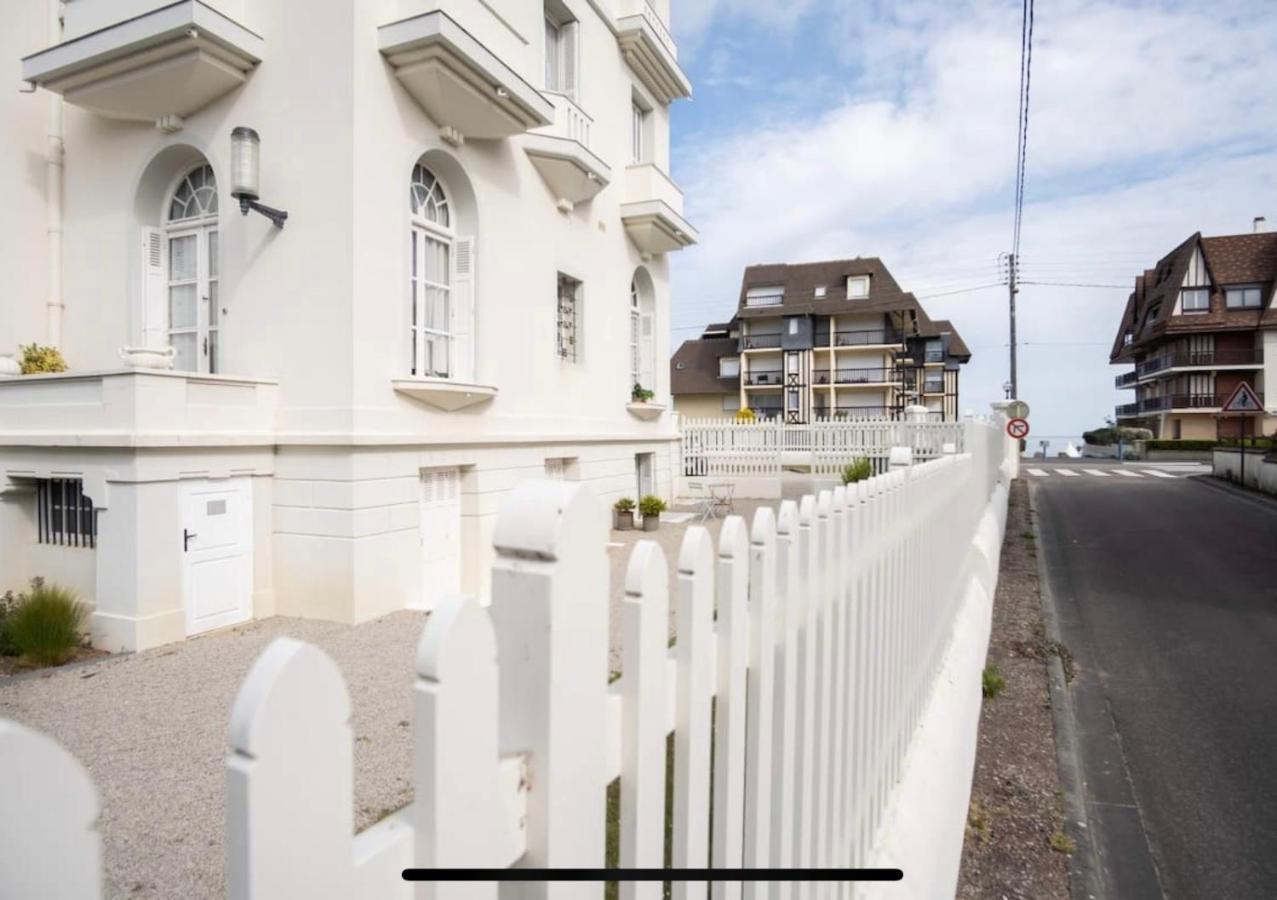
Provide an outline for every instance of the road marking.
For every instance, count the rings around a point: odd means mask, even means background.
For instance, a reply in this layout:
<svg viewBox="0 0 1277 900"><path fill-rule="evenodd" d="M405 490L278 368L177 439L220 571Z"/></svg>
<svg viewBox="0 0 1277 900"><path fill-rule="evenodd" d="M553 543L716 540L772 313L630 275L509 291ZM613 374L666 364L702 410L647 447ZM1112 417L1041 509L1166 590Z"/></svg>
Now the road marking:
<svg viewBox="0 0 1277 900"><path fill-rule="evenodd" d="M1030 468L1026 470L1032 475L1038 477L1046 477L1050 474L1042 469L1036 468Z"/></svg>
<svg viewBox="0 0 1277 900"><path fill-rule="evenodd" d="M1079 477L1079 473L1068 469L1058 469L1057 471L1059 475L1066 477Z"/></svg>
<svg viewBox="0 0 1277 900"><path fill-rule="evenodd" d="M1176 476L1167 472L1151 469L1140 469L1141 473L1143 474L1161 478L1169 478L1174 479Z"/></svg>
<svg viewBox="0 0 1277 900"><path fill-rule="evenodd" d="M1093 475L1099 477L1109 477L1111 473L1096 469L1085 469L1084 471L1088 474Z"/></svg>
<svg viewBox="0 0 1277 900"><path fill-rule="evenodd" d="M1123 469L1115 469L1115 474L1121 475L1127 477L1139 478L1142 477L1139 473Z"/></svg>

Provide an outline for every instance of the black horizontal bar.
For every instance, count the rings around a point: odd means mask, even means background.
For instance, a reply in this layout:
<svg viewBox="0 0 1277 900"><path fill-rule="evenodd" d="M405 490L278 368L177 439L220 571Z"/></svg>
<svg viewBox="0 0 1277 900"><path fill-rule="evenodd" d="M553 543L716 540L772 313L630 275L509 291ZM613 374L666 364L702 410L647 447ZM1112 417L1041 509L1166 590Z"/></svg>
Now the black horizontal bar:
<svg viewBox="0 0 1277 900"><path fill-rule="evenodd" d="M765 882L786 881L795 882L898 881L903 879L903 870L888 868L557 868L443 868L431 869L409 868L402 871L404 881L471 882L591 882L595 881L662 882L668 881L690 882L732 881Z"/></svg>

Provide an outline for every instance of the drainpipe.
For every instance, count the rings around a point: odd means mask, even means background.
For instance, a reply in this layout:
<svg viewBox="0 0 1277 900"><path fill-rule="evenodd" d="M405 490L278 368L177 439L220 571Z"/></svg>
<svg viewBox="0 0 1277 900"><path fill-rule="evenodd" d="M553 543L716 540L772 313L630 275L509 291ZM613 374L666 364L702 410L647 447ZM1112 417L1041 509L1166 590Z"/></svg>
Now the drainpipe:
<svg viewBox="0 0 1277 900"><path fill-rule="evenodd" d="M60 95L49 92L49 121L46 157L46 211L48 252L48 294L46 302L46 321L47 341L50 346L61 348L62 340L64 307L62 273L64 136L63 125L63 102ZM48 25L50 45L61 43L62 29L62 0L48 0Z"/></svg>

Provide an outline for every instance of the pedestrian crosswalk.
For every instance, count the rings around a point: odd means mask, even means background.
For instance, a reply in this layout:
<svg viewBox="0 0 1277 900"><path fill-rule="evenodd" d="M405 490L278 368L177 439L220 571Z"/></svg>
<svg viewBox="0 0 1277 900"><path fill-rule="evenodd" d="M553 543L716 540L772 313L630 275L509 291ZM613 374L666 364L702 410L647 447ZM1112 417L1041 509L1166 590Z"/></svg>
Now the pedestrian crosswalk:
<svg viewBox="0 0 1277 900"><path fill-rule="evenodd" d="M1027 467L1023 471L1035 478L1063 477L1068 478L1086 477L1101 478L1120 477L1138 479L1144 478L1169 479L1181 478L1199 474L1208 470L1204 467L1200 469L1194 468L1184 468L1173 471L1151 468L1110 467L1105 469L1056 466L1051 468Z"/></svg>

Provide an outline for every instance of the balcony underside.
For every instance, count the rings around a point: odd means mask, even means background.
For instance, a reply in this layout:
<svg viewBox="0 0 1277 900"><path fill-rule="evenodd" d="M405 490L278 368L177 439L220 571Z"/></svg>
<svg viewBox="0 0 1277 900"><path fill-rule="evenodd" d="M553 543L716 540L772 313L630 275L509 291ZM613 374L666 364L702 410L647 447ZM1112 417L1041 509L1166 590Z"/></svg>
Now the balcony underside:
<svg viewBox="0 0 1277 900"><path fill-rule="evenodd" d="M621 214L624 226L631 239L642 253L653 255L676 251L696 243L697 233L684 218L664 201L655 200L621 204Z"/></svg>
<svg viewBox="0 0 1277 900"><path fill-rule="evenodd" d="M451 129L456 138L499 139L551 124L554 108L543 96L442 10L437 10L378 28L380 49L406 90L441 128Z"/></svg>
<svg viewBox="0 0 1277 900"><path fill-rule="evenodd" d="M677 99L691 97L691 84L679 66L675 57L665 45L653 24L642 13L622 17L617 20L617 38L626 62L644 84L662 104L668 104Z"/></svg>
<svg viewBox="0 0 1277 900"><path fill-rule="evenodd" d="M611 182L611 169L577 140L548 135L536 134L527 136L524 142L525 151L547 185L558 200L573 204L589 201Z"/></svg>
<svg viewBox="0 0 1277 900"><path fill-rule="evenodd" d="M187 117L242 84L265 53L262 38L197 0L186 0L82 36L29 56L22 61L22 78L64 97L64 101L112 119L152 122L168 116Z"/></svg>

